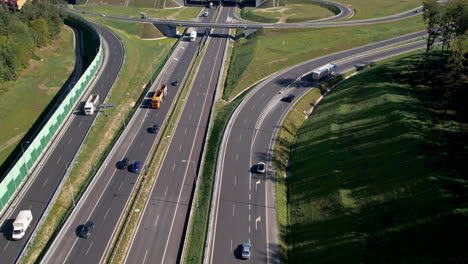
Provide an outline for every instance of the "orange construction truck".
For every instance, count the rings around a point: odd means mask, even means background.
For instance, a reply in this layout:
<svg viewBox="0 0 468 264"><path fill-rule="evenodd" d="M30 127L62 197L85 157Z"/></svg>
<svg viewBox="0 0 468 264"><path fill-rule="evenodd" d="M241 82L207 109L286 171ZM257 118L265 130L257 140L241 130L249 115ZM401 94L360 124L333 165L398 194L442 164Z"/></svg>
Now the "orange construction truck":
<svg viewBox="0 0 468 264"><path fill-rule="evenodd" d="M156 90L152 98L151 103L151 107L156 109L160 107L161 103L166 95L167 93L166 84L160 84Z"/></svg>

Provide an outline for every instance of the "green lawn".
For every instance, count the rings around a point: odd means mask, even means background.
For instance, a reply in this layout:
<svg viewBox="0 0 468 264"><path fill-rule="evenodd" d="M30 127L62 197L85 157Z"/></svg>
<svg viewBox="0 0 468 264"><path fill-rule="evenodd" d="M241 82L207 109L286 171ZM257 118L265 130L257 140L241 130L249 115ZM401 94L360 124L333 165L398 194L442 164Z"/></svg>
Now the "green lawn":
<svg viewBox="0 0 468 264"><path fill-rule="evenodd" d="M247 87L264 77L275 72L303 61L342 50L351 48L417 31L424 30L424 25L421 17L420 16L389 23L351 27L312 29L270 29L260 30L255 34L248 37L250 38L242 38L236 41L234 51L234 56L230 64L223 98L231 98Z"/></svg>
<svg viewBox="0 0 468 264"><path fill-rule="evenodd" d="M28 140L23 138L28 131L46 108L73 71L75 61L73 31L67 27L63 27L62 31L57 37L53 45L36 50L35 54L39 57L35 60L31 60L29 66L21 72L16 81L12 81L0 84L0 123L1 127L0 140L0 164L2 164L15 148L20 144L20 140Z"/></svg>
<svg viewBox="0 0 468 264"><path fill-rule="evenodd" d="M140 18L140 13L146 13L149 17L156 18L165 19L184 20L196 18L199 13L201 9L200 7L190 7L171 9L159 9L148 7L130 7L122 8L121 6L99 5L80 5L75 7L76 9L91 12L99 13L116 16L122 16L129 17Z"/></svg>
<svg viewBox="0 0 468 264"><path fill-rule="evenodd" d="M463 161L467 158L468 126L453 109L449 109L437 89L430 89L420 82L423 52L419 52L387 62L353 77L337 88L321 102L316 111L300 128L292 149L291 164L287 180L289 212L289 263L464 263L468 258L466 247L468 240L466 186L466 166Z"/></svg>
<svg viewBox="0 0 468 264"><path fill-rule="evenodd" d="M162 67L176 40L171 38L156 40L142 40L139 35L141 25L137 23L115 21L99 17L89 17L89 18L110 28L123 41L125 48L125 61L117 81L109 96L108 102L116 104L116 107L106 109L106 116L100 114L91 130L77 159L79 166L75 166L71 171L70 179L75 195L84 191L93 174L92 168L101 162L119 131L123 128L124 118L128 117L153 76ZM70 191L65 187L60 195L50 214L46 219L47 225L40 229L37 237L33 242L25 263L35 263L41 252L46 246L54 231L58 227L71 206Z"/></svg>
<svg viewBox="0 0 468 264"><path fill-rule="evenodd" d="M353 17L349 18L349 20L356 20L373 18L386 16L396 14L413 9L414 8L422 5L422 0L336 0L334 1L349 5L356 11Z"/></svg>
<svg viewBox="0 0 468 264"><path fill-rule="evenodd" d="M301 0L288 0L283 6L260 8L249 7L241 9L241 17L248 20L260 22L267 22L271 23L280 22L287 23L307 21L320 19L336 15L332 11L313 2Z"/></svg>

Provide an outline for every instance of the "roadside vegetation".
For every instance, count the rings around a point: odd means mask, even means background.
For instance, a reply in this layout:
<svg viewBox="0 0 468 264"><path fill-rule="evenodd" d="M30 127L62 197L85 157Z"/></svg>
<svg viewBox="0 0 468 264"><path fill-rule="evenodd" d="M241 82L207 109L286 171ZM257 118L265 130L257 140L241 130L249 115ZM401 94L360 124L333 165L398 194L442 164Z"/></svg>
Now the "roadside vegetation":
<svg viewBox="0 0 468 264"><path fill-rule="evenodd" d="M31 127L48 106L64 84L72 72L75 61L74 50L74 39L72 30L64 26L54 40L54 44L46 47L36 49L34 52L41 55L34 59L29 60L27 67L19 73L16 81L8 81L0 84L0 122L2 129L0 136L0 163L1 165L19 144Z"/></svg>
<svg viewBox="0 0 468 264"><path fill-rule="evenodd" d="M278 23L276 22L287 23L300 22L320 19L333 16L339 13L339 9L333 6L306 0L284 0L280 1L280 5L273 7L271 2L267 2L258 8L252 7L246 7L241 9L240 16L244 19L252 21L270 23Z"/></svg>
<svg viewBox="0 0 468 264"><path fill-rule="evenodd" d="M98 17L90 17L90 19L107 26L121 39L125 47L125 61L117 81L112 89L107 101L116 105L115 107L107 108L104 115L100 114L85 141L76 163L71 165L70 182L73 187L74 192L70 193L69 188L64 188L46 220L47 224L39 230L35 241L33 241L25 263L35 263L46 247L59 226L63 224L72 205L71 194L77 198L82 194L105 156L116 139L118 134L122 132L126 120L127 122L151 81L163 66L176 40L172 39L152 40L143 40L136 34L139 24L129 22L111 21Z"/></svg>
<svg viewBox="0 0 468 264"><path fill-rule="evenodd" d="M355 13L349 20L357 20L374 18L383 17L387 16L401 13L415 8L422 5L422 0L377 0L379 1L371 0L334 0L334 1L349 5L354 9Z"/></svg>
<svg viewBox="0 0 468 264"><path fill-rule="evenodd" d="M304 61L335 52L402 35L423 30L424 26L423 19L419 16L395 22L352 27L309 29L266 29L260 30L246 38L240 38L235 42L234 55L230 63L223 98L228 100L257 81L277 71Z"/></svg>
<svg viewBox="0 0 468 264"><path fill-rule="evenodd" d="M468 219L466 202L464 198L467 166L463 161L467 158L468 121L460 97L466 101L467 91L454 91L452 84L446 73L450 70L440 66L449 59L444 54L432 53L425 70L432 77L422 80L421 75L425 59L424 53L420 52L406 57L390 61L351 78L324 99L315 112L300 128L292 146L287 180L288 225L279 227L290 232L285 238L289 246L288 263L316 262L378 263L390 261L400 263L431 262L460 263L468 257L464 248L468 231L465 224ZM464 85L468 85L465 75Z"/></svg>
<svg viewBox="0 0 468 264"><path fill-rule="evenodd" d="M427 49L382 62L346 81L326 96L307 120L300 120L308 104L313 105L326 86L314 89L291 111L282 125L275 148L275 166L279 169L277 191L278 218L282 256L287 263L319 262L324 263L381 263L385 262L404 263L462 263L468 259L464 246L467 242L468 203L465 198L468 149L468 110L466 106L468 79L468 50L467 25L459 21L467 7L462 1L442 8L433 1L424 1L425 17L429 31L438 33L444 40L440 46L435 47L431 36L427 40Z"/></svg>
<svg viewBox="0 0 468 264"><path fill-rule="evenodd" d="M15 80L20 72L29 65L29 60L37 58L36 52L36 48L44 47L50 45L63 26L63 18L59 8L56 5L57 1L53 0L36 0L34 1L25 3L20 12L12 12L3 5L0 5L0 83L8 81ZM4 86L0 92L8 89Z"/></svg>

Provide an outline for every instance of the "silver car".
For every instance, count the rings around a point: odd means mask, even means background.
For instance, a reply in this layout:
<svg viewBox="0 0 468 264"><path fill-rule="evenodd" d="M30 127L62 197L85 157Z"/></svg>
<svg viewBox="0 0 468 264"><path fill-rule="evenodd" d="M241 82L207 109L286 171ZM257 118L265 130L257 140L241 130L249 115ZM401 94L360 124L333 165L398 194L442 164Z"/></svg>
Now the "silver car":
<svg viewBox="0 0 468 264"><path fill-rule="evenodd" d="M244 243L243 245L242 243L242 247L241 258L244 259L249 259L251 254L251 244L249 243Z"/></svg>
<svg viewBox="0 0 468 264"><path fill-rule="evenodd" d="M266 166L264 162L259 162L256 167L256 169L257 173L261 174L265 174L266 172Z"/></svg>

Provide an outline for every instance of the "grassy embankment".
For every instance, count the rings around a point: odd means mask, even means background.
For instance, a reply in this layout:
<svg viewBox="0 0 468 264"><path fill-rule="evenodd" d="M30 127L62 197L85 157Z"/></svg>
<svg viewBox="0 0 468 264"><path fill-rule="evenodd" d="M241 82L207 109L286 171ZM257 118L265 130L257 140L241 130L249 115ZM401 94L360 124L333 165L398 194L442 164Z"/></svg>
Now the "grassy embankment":
<svg viewBox="0 0 468 264"><path fill-rule="evenodd" d="M275 72L303 61L331 53L406 34L424 29L422 18L419 16L395 22L354 27L327 28L317 29L271 29L261 30L247 38L241 38L235 42L234 55L229 67L229 71L223 96L226 99L230 99L247 87L264 77Z"/></svg>
<svg viewBox="0 0 468 264"><path fill-rule="evenodd" d="M136 104L153 76L162 66L176 40L172 39L165 39L154 41L142 40L133 32L137 32L138 24L127 22L113 21L102 18L90 17L95 21L106 25L118 35L125 47L126 57L118 79L109 96L108 102L115 103L115 107L106 109L106 116L99 115L87 138L77 159L79 165L71 169L70 180L73 187L75 197L81 196L94 173L93 168L102 162L109 148L116 139L116 135L122 131L124 124L124 119L128 119ZM65 188L61 193L46 220L47 224L38 231L37 239L31 244L31 248L26 259L26 263L34 263L48 244L50 240L64 220L72 205L69 189Z"/></svg>
<svg viewBox="0 0 468 264"><path fill-rule="evenodd" d="M290 161L287 180L279 174L278 195L278 212L283 250L289 249L286 261L290 263L317 262L322 263L381 263L385 262L402 263L461 263L468 258L464 246L467 242L467 202L463 198L466 191L466 165L462 161L467 159L467 138L468 125L443 95L440 87L429 88L426 83L420 81L423 52L417 52L410 55L385 62L350 79L337 88L323 100L311 117L302 124L302 111L291 112L282 126L280 137L277 143L275 165L284 168L289 155ZM315 88L306 103L313 103L320 93ZM288 216L285 207L287 197L289 207Z"/></svg>
<svg viewBox="0 0 468 264"><path fill-rule="evenodd" d="M407 11L422 5L422 0L335 0L338 2L349 5L355 10L355 14L347 20L357 20L373 18L382 17L397 14L402 12Z"/></svg>
<svg viewBox="0 0 468 264"><path fill-rule="evenodd" d="M73 71L75 59L73 31L69 27L64 27L54 41L53 45L35 50L36 58L29 61L29 66L20 73L16 81L11 81L0 84L0 122L1 126L0 141L0 164L3 164L9 155L17 148L21 151L20 142L28 140L25 136L36 121L47 108Z"/></svg>
<svg viewBox="0 0 468 264"><path fill-rule="evenodd" d="M315 20L333 16L339 12L339 10L333 6L329 6L305 0L283 0L282 5L273 7L271 2L267 2L260 7L262 8L248 7L241 9L240 16L244 19L257 22L276 23L276 22L289 23Z"/></svg>

